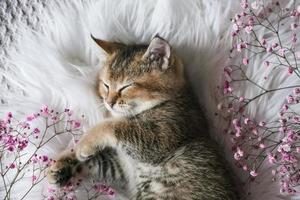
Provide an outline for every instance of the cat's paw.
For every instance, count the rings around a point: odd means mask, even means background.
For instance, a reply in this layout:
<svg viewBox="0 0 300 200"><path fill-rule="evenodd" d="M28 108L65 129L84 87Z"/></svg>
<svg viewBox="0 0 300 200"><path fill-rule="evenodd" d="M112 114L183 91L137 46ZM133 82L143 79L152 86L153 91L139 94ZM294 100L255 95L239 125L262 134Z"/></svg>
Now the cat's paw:
<svg viewBox="0 0 300 200"><path fill-rule="evenodd" d="M80 139L75 148L76 155L77 159L81 161L85 161L89 159L106 147L109 146L113 147L117 144L117 140L113 133L113 129L111 123L102 123L93 128Z"/></svg>
<svg viewBox="0 0 300 200"><path fill-rule="evenodd" d="M59 186L63 186L67 184L74 174L74 170L75 170L79 162L76 158L74 153L71 154L62 156L62 157L55 162L48 168L47 173L47 178L49 183L51 184L55 184Z"/></svg>
<svg viewBox="0 0 300 200"><path fill-rule="evenodd" d="M87 160L94 156L96 153L98 149L99 148L95 145L95 141L91 140L91 138L87 136L84 136L78 143L76 146L75 150L77 159L82 162Z"/></svg>

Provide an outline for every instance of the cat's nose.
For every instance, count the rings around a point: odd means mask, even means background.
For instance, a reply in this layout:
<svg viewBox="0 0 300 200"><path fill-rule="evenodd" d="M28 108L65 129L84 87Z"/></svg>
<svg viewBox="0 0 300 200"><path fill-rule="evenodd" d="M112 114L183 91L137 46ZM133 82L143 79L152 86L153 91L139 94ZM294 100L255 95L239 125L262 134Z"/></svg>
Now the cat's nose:
<svg viewBox="0 0 300 200"><path fill-rule="evenodd" d="M115 103L115 101L108 101L107 103L112 109Z"/></svg>

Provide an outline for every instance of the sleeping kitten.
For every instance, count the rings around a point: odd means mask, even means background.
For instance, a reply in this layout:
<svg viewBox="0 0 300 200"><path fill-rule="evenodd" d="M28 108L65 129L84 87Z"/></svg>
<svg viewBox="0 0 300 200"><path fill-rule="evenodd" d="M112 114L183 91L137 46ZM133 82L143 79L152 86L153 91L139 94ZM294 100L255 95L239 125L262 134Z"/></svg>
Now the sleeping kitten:
<svg viewBox="0 0 300 200"><path fill-rule="evenodd" d="M49 182L62 186L72 179L81 176L96 178L114 187L117 191L128 199L143 200L165 200L169 199L188 200L231 200L238 199L236 191L232 183L230 176L217 152L215 145L209 138L205 121L185 82L182 63L172 50L168 42L157 36L147 45L126 45L104 41L93 38L96 42L107 54L107 60L99 75L98 92L111 116L111 117L94 127L84 135L76 146L74 151L66 151L59 158L56 163L51 166L48 173Z"/></svg>

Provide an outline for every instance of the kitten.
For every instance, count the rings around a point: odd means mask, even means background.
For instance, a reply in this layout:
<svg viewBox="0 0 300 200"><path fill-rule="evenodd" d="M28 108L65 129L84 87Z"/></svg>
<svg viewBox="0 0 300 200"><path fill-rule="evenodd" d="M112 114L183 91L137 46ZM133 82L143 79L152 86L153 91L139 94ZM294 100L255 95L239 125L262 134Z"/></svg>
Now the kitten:
<svg viewBox="0 0 300 200"><path fill-rule="evenodd" d="M62 186L73 178L81 176L92 177L107 183L117 189L117 191L128 199L143 200L149 199L162 200L172 199L185 200L231 200L238 199L237 194L229 174L216 149L216 145L209 138L208 132L204 119L185 82L182 63L171 48L168 42L156 35L149 45L124 45L119 43L107 42L93 38L96 42L107 54L107 60L99 75L98 92L111 116L112 117L95 126L83 136L73 151L64 152L59 158L56 163L51 166L48 175L49 182Z"/></svg>

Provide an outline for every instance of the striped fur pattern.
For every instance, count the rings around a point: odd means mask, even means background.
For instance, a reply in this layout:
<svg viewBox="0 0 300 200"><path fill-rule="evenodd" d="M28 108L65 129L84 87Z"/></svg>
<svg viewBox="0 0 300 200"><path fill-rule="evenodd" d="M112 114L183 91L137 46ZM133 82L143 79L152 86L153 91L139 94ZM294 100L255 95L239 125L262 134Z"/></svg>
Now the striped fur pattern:
<svg viewBox="0 0 300 200"><path fill-rule="evenodd" d="M48 175L49 181L62 186L72 179L78 177L93 177L113 186L128 199L137 200L166 200L170 199L187 200L234 200L239 198L231 179L230 175L216 149L216 144L209 139L207 127L204 119L184 79L182 64L171 48L168 42L159 37L155 37L149 45L134 45L128 46L118 43L113 43L95 39L98 44L107 52L108 58L100 73L98 86L99 94L111 116L106 120L91 129L79 142L74 151L65 152L59 158L55 164L50 167Z"/></svg>

